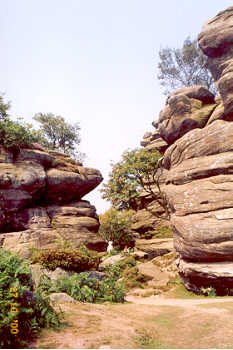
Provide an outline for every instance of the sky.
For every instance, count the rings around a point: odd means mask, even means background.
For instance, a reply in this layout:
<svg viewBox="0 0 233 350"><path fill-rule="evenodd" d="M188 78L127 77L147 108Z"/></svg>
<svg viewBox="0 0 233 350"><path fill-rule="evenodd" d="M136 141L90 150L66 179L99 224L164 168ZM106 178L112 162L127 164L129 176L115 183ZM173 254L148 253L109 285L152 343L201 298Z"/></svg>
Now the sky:
<svg viewBox="0 0 233 350"><path fill-rule="evenodd" d="M184 41L188 36L195 39L206 21L212 18L220 11L232 5L231 0L76 0L0 0L0 45L1 49L0 82L0 92L4 94L5 101L11 101L10 115L14 118L23 117L26 122L31 122L34 115L39 112L63 116L68 123L80 122L82 141L78 149L87 155L83 166L99 169L104 177L104 184L108 179L108 174L111 170L110 161L118 162L125 150L140 147L140 142L145 132L154 130L151 123L158 118L159 111L163 108L165 99L157 77L158 53L161 47L182 47ZM102 199L99 186L84 198L96 206L98 214L102 213L110 207L110 203Z"/></svg>

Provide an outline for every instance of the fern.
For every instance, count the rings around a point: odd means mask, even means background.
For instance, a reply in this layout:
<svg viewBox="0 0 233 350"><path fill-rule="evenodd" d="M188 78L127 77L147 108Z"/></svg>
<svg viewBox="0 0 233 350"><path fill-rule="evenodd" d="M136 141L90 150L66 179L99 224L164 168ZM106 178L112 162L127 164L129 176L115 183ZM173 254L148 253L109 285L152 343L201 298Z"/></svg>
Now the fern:
<svg viewBox="0 0 233 350"><path fill-rule="evenodd" d="M59 317L60 316L52 307L50 303L49 297L44 297L42 291L40 290L33 292L33 283L31 274L28 263L18 256L0 248L0 303L0 307L1 311L0 316L0 348L17 348L26 346L27 342L39 333L42 328L49 327L59 327L60 322ZM17 335L11 334L11 324L14 320L18 320L18 329L19 331ZM18 311L14 312L10 312L12 303L17 303L17 307Z"/></svg>

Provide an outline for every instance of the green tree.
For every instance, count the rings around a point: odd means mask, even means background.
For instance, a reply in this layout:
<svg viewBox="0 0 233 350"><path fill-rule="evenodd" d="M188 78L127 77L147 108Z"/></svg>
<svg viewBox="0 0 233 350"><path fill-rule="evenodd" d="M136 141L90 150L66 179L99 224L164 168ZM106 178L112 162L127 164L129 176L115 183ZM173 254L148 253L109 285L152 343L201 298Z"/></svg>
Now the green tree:
<svg viewBox="0 0 233 350"><path fill-rule="evenodd" d="M207 57L203 53L199 47L197 40L191 40L190 37L187 37L184 42L182 48L170 48L168 47L160 49L159 54L160 61L158 65L158 74L157 76L160 82L160 84L164 89L164 93L165 95L171 92L172 90L195 85L201 85L206 87L215 94L218 92L214 84L214 80L211 74L208 69L207 64Z"/></svg>
<svg viewBox="0 0 233 350"><path fill-rule="evenodd" d="M30 147L33 142L37 142L40 140L40 136L38 132L34 130L31 124L25 123L22 119L17 119L17 121L12 121L9 117L5 117L2 121L0 118L0 144L4 146L4 147L12 152L17 155L21 148Z"/></svg>
<svg viewBox="0 0 233 350"><path fill-rule="evenodd" d="M119 211L115 208L111 208L103 214L99 214L100 225L99 232L98 232L101 237L107 241L112 241L114 245L115 249L122 249L126 246L128 247L134 245L134 240L132 235L130 231L133 216L134 212L133 210L127 210Z"/></svg>
<svg viewBox="0 0 233 350"><path fill-rule="evenodd" d="M11 104L10 106L10 102L6 103L4 102L3 97L4 96L0 96L0 120L2 120L8 117L8 113L7 113L10 108Z"/></svg>
<svg viewBox="0 0 233 350"><path fill-rule="evenodd" d="M143 149L135 149L133 150L124 152L122 156L122 160L115 164L112 164L112 171L109 175L109 180L107 184L104 184L101 190L103 199L111 202L114 207L120 210L125 209L130 209L137 210L139 203L139 198L143 189L145 191L164 208L167 216L167 209L166 200L160 189L159 182L160 171L159 168L159 159L161 158L161 154L157 151L153 151L149 152Z"/></svg>
<svg viewBox="0 0 233 350"><path fill-rule="evenodd" d="M62 116L56 116L51 113L46 114L38 113L32 118L41 124L39 130L42 136L41 143L46 147L52 149L56 149L61 151L77 159L81 160L85 156L76 150L76 146L80 144L81 141L79 131L80 133L80 128L78 123L70 123L66 122Z"/></svg>

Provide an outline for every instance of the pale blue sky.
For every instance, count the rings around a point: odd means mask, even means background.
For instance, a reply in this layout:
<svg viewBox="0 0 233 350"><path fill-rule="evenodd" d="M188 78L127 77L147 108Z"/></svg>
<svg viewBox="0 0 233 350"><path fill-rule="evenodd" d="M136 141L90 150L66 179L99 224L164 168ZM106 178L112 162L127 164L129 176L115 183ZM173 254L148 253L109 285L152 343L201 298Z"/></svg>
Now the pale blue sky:
<svg viewBox="0 0 233 350"><path fill-rule="evenodd" d="M1 7L0 22L1 72L0 91L5 93L5 99L12 102L11 116L22 116L27 121L31 121L36 112L51 112L65 117L68 122L80 121L82 142L79 149L88 155L83 165L101 170L106 182L108 173L111 169L109 160L118 161L125 149L140 147L140 141L145 132L153 129L151 122L157 118L164 101L157 78L158 52L161 46L180 47L187 36L196 37L205 21L212 18L220 11L232 5L231 0L67 0L0 0ZM104 212L110 205L101 198L98 188L86 197L96 206L99 213Z"/></svg>

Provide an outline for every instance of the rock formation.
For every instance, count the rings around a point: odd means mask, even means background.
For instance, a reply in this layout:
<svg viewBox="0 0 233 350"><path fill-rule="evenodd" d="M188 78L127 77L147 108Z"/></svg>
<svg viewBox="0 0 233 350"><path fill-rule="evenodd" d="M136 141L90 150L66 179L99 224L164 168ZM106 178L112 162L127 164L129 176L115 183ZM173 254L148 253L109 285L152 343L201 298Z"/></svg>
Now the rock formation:
<svg viewBox="0 0 233 350"><path fill-rule="evenodd" d="M160 113L158 122L152 124L158 129L153 133L147 133L143 140L142 145L148 148L161 137L168 145L163 157L162 164L164 181L161 187L167 198L170 215L170 221L174 236L174 247L179 254L178 265L179 272L187 288L199 293L205 288L211 287L215 288L218 294L232 293L233 289L233 121L233 29L232 25L233 17L233 7L230 7L205 24L199 36L199 45L208 57L208 65L217 83L221 95L215 98L206 88L199 86L191 87L178 90L169 95L165 107ZM159 135L154 140L153 135Z"/></svg>
<svg viewBox="0 0 233 350"><path fill-rule="evenodd" d="M233 91L232 87L233 83L233 32L232 24L233 18L233 6L232 6L218 14L204 25L201 32L198 37L200 47L208 57L208 66L215 80L224 104L224 113L226 114L227 118L232 120L233 113Z"/></svg>
<svg viewBox="0 0 233 350"><path fill-rule="evenodd" d="M93 190L103 180L99 170L83 167L80 163L76 162L66 155L55 151L47 151L35 146L35 149L22 149L16 157L2 147L0 150L0 243L3 248L19 253L25 257L31 256L29 248L40 248L44 249L56 247L56 241L66 240L76 247L82 244L86 244L90 248L101 250L107 245L97 234L99 223L95 208L88 201L82 200L83 196Z"/></svg>

